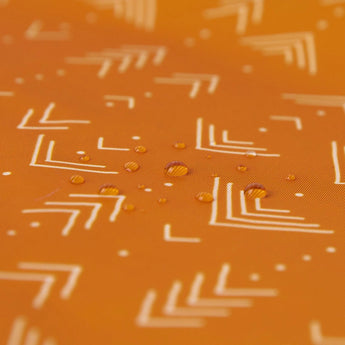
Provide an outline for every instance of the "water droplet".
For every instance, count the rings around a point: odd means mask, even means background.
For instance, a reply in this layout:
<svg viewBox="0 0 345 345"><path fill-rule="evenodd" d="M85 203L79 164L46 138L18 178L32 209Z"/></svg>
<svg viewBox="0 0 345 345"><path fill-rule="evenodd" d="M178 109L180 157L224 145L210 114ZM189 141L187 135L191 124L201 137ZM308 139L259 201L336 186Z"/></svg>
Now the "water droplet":
<svg viewBox="0 0 345 345"><path fill-rule="evenodd" d="M38 228L40 226L40 222L36 221L34 221L30 223L30 227L34 228Z"/></svg>
<svg viewBox="0 0 345 345"><path fill-rule="evenodd" d="M137 188L142 190L145 189L146 186L143 184L138 184Z"/></svg>
<svg viewBox="0 0 345 345"><path fill-rule="evenodd" d="M249 184L245 187L244 192L246 197L252 199L259 198L263 198L267 196L267 192L264 186L260 184L256 183L252 183L250 184Z"/></svg>
<svg viewBox="0 0 345 345"><path fill-rule="evenodd" d="M133 172L137 171L140 167L138 163L133 161L128 161L130 162L126 162L124 165L125 170L127 170L129 172Z"/></svg>
<svg viewBox="0 0 345 345"><path fill-rule="evenodd" d="M88 162L90 160L90 156L86 154L84 154L79 157L80 161L84 162Z"/></svg>
<svg viewBox="0 0 345 345"><path fill-rule="evenodd" d="M211 177L218 177L219 176L217 172L216 174L215 172L211 174Z"/></svg>
<svg viewBox="0 0 345 345"><path fill-rule="evenodd" d="M104 184L106 185L102 185L99 190L98 193L104 195L117 195L119 194L119 190L115 185L109 184Z"/></svg>
<svg viewBox="0 0 345 345"><path fill-rule="evenodd" d="M135 210L135 206L132 204L124 204L126 205L122 205L124 206L122 207L124 211L131 211Z"/></svg>
<svg viewBox="0 0 345 345"><path fill-rule="evenodd" d="M213 195L211 193L207 192L200 192L195 195L195 197L196 199L202 202L209 203L213 201L214 199L213 200Z"/></svg>
<svg viewBox="0 0 345 345"><path fill-rule="evenodd" d="M311 259L311 255L306 254L302 256L302 260L305 261L310 261Z"/></svg>
<svg viewBox="0 0 345 345"><path fill-rule="evenodd" d="M143 153L147 152L147 151L146 147L139 145L138 147L137 145L134 149L135 152L139 153Z"/></svg>
<svg viewBox="0 0 345 345"><path fill-rule="evenodd" d="M302 193L295 193L294 195L297 197L302 197L305 195Z"/></svg>
<svg viewBox="0 0 345 345"><path fill-rule="evenodd" d="M70 182L73 184L83 184L85 181L84 177L83 177L79 175L74 175L70 177Z"/></svg>
<svg viewBox="0 0 345 345"><path fill-rule="evenodd" d="M145 188L144 191L147 192L152 192L152 188Z"/></svg>
<svg viewBox="0 0 345 345"><path fill-rule="evenodd" d="M206 155L207 160L208 159L211 159L213 157L210 155Z"/></svg>
<svg viewBox="0 0 345 345"><path fill-rule="evenodd" d="M248 169L248 167L243 165L238 165L237 168L238 171L243 172L247 171Z"/></svg>
<svg viewBox="0 0 345 345"><path fill-rule="evenodd" d="M257 153L254 151L247 151L245 154L246 157L249 158L253 158L257 156Z"/></svg>
<svg viewBox="0 0 345 345"><path fill-rule="evenodd" d="M186 148L186 144L183 142L175 142L173 146L174 148L179 149L184 149Z"/></svg>
<svg viewBox="0 0 345 345"><path fill-rule="evenodd" d="M6 171L1 173L3 174L1 175L5 176L9 176L13 173L9 171Z"/></svg>
<svg viewBox="0 0 345 345"><path fill-rule="evenodd" d="M164 183L164 186L171 187L173 186L173 183L166 182L168 183Z"/></svg>
<svg viewBox="0 0 345 345"><path fill-rule="evenodd" d="M135 140L139 140L142 138L139 136L132 136L132 139Z"/></svg>
<svg viewBox="0 0 345 345"><path fill-rule="evenodd" d="M296 180L296 176L293 174L288 174L286 178L286 180L291 181L292 181Z"/></svg>
<svg viewBox="0 0 345 345"><path fill-rule="evenodd" d="M7 230L7 235L10 236L15 236L17 234L15 230Z"/></svg>
<svg viewBox="0 0 345 345"><path fill-rule="evenodd" d="M174 177L183 176L188 174L189 170L185 163L184 163L180 161L173 161L171 162L170 162L166 165L164 170L166 175L169 176Z"/></svg>
<svg viewBox="0 0 345 345"><path fill-rule="evenodd" d="M160 198L157 200L159 204L165 204L167 201L167 199L163 197L164 198Z"/></svg>

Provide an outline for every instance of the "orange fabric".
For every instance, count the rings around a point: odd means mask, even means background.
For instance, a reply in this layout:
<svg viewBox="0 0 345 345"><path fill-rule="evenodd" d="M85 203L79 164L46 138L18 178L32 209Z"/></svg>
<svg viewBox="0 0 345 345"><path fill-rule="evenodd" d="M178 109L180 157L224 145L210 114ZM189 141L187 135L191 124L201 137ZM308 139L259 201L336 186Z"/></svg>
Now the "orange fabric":
<svg viewBox="0 0 345 345"><path fill-rule="evenodd" d="M1 54L0 108L1 112L1 165L0 342L7 345L182 344L217 345L318 345L345 344L344 301L344 192L345 188L344 125L345 97L343 87L345 0L275 1L271 0L177 1L149 0L78 1L74 0L39 1L0 0ZM242 192L249 183L258 183L266 189L268 195L262 199L251 199ZM178 162L168 174L181 176L166 176L168 162ZM259 189L250 195L265 196Z"/></svg>

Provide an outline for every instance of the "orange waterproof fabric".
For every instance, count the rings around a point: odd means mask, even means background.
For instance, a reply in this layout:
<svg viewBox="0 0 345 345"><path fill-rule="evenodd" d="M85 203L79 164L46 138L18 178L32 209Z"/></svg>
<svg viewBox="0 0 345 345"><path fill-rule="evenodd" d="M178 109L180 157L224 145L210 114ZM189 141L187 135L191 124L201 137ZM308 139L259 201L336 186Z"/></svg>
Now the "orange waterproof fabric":
<svg viewBox="0 0 345 345"><path fill-rule="evenodd" d="M345 344L344 255L345 156L344 75L345 1L341 0L199 0L175 1L153 0L74 0L42 1L1 0L0 5L0 64L1 158L0 343L8 345L116 345L165 345L188 344L211 345L320 345ZM267 198L253 200L244 196L243 189L255 181L267 189ZM190 169L186 176L165 176L164 167L171 161L183 162ZM201 192L211 193L212 202L199 201L194 196ZM111 185L107 195L98 193L102 185ZM135 152L136 146L145 146L147 152ZM185 148L174 148L175 142L184 142ZM129 164L133 172L125 171L126 162L137 162ZM237 170L239 165L247 167L246 171Z"/></svg>

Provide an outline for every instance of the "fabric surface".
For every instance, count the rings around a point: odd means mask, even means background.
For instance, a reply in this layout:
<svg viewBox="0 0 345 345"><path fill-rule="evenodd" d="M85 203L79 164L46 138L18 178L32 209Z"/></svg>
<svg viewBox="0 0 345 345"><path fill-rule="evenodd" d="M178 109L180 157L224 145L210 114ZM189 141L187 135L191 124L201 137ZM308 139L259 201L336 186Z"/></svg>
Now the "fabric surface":
<svg viewBox="0 0 345 345"><path fill-rule="evenodd" d="M0 67L1 156L0 345L168 345L187 344L210 345L345 345L344 255L345 149L344 126L345 0L189 0L185 1L147 0L0 0Z"/></svg>

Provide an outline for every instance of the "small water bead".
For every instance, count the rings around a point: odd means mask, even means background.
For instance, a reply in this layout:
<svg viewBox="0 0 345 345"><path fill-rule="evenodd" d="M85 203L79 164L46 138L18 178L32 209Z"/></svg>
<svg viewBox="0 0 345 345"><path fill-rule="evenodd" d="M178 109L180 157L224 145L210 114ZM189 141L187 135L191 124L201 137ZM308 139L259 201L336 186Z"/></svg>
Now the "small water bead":
<svg viewBox="0 0 345 345"><path fill-rule="evenodd" d="M212 194L208 192L200 192L196 194L195 197L197 200L205 203L209 203L213 201L214 199Z"/></svg>
<svg viewBox="0 0 345 345"><path fill-rule="evenodd" d="M267 192L264 186L260 184L256 183L252 183L250 184L249 184L245 187L244 192L246 197L252 199L259 198L263 198L267 196Z"/></svg>
<svg viewBox="0 0 345 345"><path fill-rule="evenodd" d="M143 153L147 152L147 151L146 147L139 145L138 147L137 145L134 149L135 152L139 153Z"/></svg>
<svg viewBox="0 0 345 345"><path fill-rule="evenodd" d="M291 181L292 181L296 180L296 176L293 174L288 174L286 178L286 180Z"/></svg>
<svg viewBox="0 0 345 345"><path fill-rule="evenodd" d="M218 173L215 173L215 172L211 174L211 177L219 177Z"/></svg>
<svg viewBox="0 0 345 345"><path fill-rule="evenodd" d="M186 148L186 144L183 142L175 142L173 146L174 148L179 149L184 149Z"/></svg>
<svg viewBox="0 0 345 345"><path fill-rule="evenodd" d="M160 198L157 200L159 204L163 204L167 203L167 199L163 197L161 198Z"/></svg>
<svg viewBox="0 0 345 345"><path fill-rule="evenodd" d="M246 157L249 158L253 158L257 156L257 153L254 151L247 151L245 154Z"/></svg>
<svg viewBox="0 0 345 345"><path fill-rule="evenodd" d="M135 210L135 206L132 204L124 204L126 205L122 205L124 206L122 207L124 211L131 211Z"/></svg>
<svg viewBox="0 0 345 345"><path fill-rule="evenodd" d="M90 156L86 154L84 154L80 156L79 159L80 161L84 162L88 162L90 160Z"/></svg>
<svg viewBox="0 0 345 345"><path fill-rule="evenodd" d="M243 165L238 165L237 168L238 171L243 172L247 171L248 169L248 167Z"/></svg>
<svg viewBox="0 0 345 345"><path fill-rule="evenodd" d="M124 166L125 170L129 172L133 172L137 171L140 167L138 163L133 161L130 161L124 164Z"/></svg>
<svg viewBox="0 0 345 345"><path fill-rule="evenodd" d="M73 184L83 184L85 181L84 177L83 177L79 175L74 175L70 177L70 182Z"/></svg>
<svg viewBox="0 0 345 345"><path fill-rule="evenodd" d="M137 188L141 190L143 190L147 187L143 184L138 184Z"/></svg>
<svg viewBox="0 0 345 345"><path fill-rule="evenodd" d="M102 185L99 190L98 193L102 195L117 195L119 194L119 190L115 185L109 184L104 184L106 185Z"/></svg>
<svg viewBox="0 0 345 345"><path fill-rule="evenodd" d="M170 162L166 165L164 170L166 175L168 176L175 177L184 176L188 174L189 172L189 170L185 163L184 163L180 161L174 161Z"/></svg>

